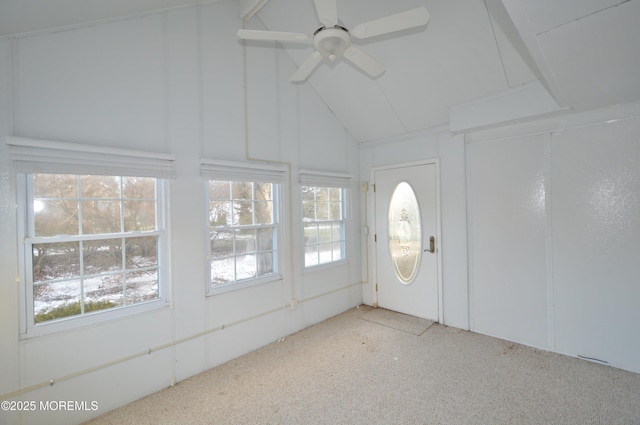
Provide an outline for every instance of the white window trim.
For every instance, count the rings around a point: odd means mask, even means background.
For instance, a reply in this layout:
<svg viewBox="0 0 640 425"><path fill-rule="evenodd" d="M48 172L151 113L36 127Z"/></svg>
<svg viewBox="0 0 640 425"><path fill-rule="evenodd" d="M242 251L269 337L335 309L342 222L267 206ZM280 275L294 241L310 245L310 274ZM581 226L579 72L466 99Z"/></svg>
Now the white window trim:
<svg viewBox="0 0 640 425"><path fill-rule="evenodd" d="M201 158L200 163L201 176L203 180L203 195L206 199L204 215L205 227L208 233L209 225L208 220L209 210L208 185L210 180L231 181L253 181L274 183L279 186L274 192L273 204L274 208L274 217L276 232L276 239L274 243L274 250L276 254L276 260L275 264L276 272L270 275L233 282L225 285L211 286L210 253L210 237L205 238L205 250L206 256L205 273L206 279L205 283L207 296L213 296L268 283L282 280L283 260L285 253L281 242L283 235L282 226L285 195L285 185L288 175L288 167L284 165L255 162L241 162Z"/></svg>
<svg viewBox="0 0 640 425"><path fill-rule="evenodd" d="M174 155L130 150L15 137L8 137L6 143L9 147L11 159L16 173L19 277L20 321L20 339L27 339L109 321L170 306L171 300L170 293L169 246L169 235L167 231L168 203L168 185L164 179L174 176ZM156 197L157 209L157 231L153 233L159 235L160 245L158 255L159 299L95 312L90 314L58 319L54 321L35 324L33 314L33 304L29 305L29 300L33 300L33 285L27 281L30 252L26 252L27 248L26 239L29 235L29 217L33 215L32 206L27 202L33 194L27 193L27 176L34 173L51 174L77 174L152 177L159 179Z"/></svg>
<svg viewBox="0 0 640 425"><path fill-rule="evenodd" d="M315 271L320 271L326 268L338 266L348 263L348 220L350 190L352 175L344 173L332 172L304 169L300 169L298 173L300 186L339 188L343 190L342 210L344 227L343 229L344 245L344 258L334 261L307 266L303 252L303 273ZM301 245L304 251L306 247L304 239L304 232L303 230L301 238ZM301 223L304 229L304 222Z"/></svg>

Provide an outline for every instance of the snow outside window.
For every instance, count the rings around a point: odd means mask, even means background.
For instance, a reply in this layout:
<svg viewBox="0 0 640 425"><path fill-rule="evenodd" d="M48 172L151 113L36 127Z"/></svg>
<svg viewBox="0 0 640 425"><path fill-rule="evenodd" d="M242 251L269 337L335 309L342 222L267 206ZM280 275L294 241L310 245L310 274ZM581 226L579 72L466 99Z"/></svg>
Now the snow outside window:
<svg viewBox="0 0 640 425"><path fill-rule="evenodd" d="M305 255L305 267L311 267L333 262L345 260L345 210L344 206L345 188L334 187L302 186L303 220Z"/></svg>
<svg viewBox="0 0 640 425"><path fill-rule="evenodd" d="M119 311L151 304L164 296L163 273L161 269L164 241L162 180L150 177L32 173L23 175L25 189L19 196L22 200L26 218L23 263L26 285L27 329L90 316L109 311Z"/></svg>
<svg viewBox="0 0 640 425"><path fill-rule="evenodd" d="M278 213L277 204L279 184L270 182L223 180L208 180L208 223L209 235L208 254L210 291L215 293L238 288L272 278L278 274L277 248L278 222Z"/></svg>

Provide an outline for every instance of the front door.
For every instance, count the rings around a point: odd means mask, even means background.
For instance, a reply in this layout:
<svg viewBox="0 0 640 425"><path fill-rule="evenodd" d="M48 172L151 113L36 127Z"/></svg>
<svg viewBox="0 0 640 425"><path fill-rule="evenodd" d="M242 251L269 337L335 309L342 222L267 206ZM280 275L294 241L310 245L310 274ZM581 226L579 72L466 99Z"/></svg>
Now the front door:
<svg viewBox="0 0 640 425"><path fill-rule="evenodd" d="M436 163L424 164L374 170L375 198L377 302L379 307L431 320L438 321L438 244L437 236L438 222Z"/></svg>

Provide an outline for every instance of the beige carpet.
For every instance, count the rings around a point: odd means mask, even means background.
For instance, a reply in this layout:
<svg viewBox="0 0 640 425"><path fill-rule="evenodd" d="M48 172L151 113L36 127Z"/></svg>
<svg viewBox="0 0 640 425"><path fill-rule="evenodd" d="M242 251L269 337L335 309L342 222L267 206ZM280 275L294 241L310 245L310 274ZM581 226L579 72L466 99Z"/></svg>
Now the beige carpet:
<svg viewBox="0 0 640 425"><path fill-rule="evenodd" d="M460 424L507 425L547 424L640 425L640 375L585 361L529 348L497 339L435 324L420 336L363 319L369 308L361 306L241 357L97 418L91 424L407 424Z"/></svg>

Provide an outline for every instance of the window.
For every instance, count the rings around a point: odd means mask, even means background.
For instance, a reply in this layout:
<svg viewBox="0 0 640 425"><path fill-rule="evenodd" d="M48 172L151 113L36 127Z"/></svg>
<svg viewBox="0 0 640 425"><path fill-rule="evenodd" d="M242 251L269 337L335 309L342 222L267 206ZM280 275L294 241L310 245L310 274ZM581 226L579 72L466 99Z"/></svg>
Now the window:
<svg viewBox="0 0 640 425"><path fill-rule="evenodd" d="M17 177L18 224L21 313L21 333L26 336L44 334L161 307L169 301L167 264L168 254L164 217L167 206L165 202L165 179L173 177L173 155L14 137L9 137L7 141Z"/></svg>
<svg viewBox="0 0 640 425"><path fill-rule="evenodd" d="M346 260L346 225L347 208L346 198L350 184L351 176L347 174L320 171L300 170L299 174L302 191L303 226L305 257L305 268Z"/></svg>
<svg viewBox="0 0 640 425"><path fill-rule="evenodd" d="M286 168L264 164L235 163L223 161L201 160L201 173L206 180L207 202L207 225L209 240L207 247L208 294L216 294L245 287L280 278L279 271L279 234L281 191Z"/></svg>
<svg viewBox="0 0 640 425"><path fill-rule="evenodd" d="M345 256L345 244L344 197L345 189L332 187L302 186L303 217L305 254L305 267L309 267L344 260Z"/></svg>
<svg viewBox="0 0 640 425"><path fill-rule="evenodd" d="M271 275L277 272L276 261L276 245L277 225L274 212L274 193L276 189L273 183L225 181L209 181L209 190L210 280L213 287L225 285L249 279L253 279Z"/></svg>
<svg viewBox="0 0 640 425"><path fill-rule="evenodd" d="M27 221L28 235L25 239L28 290L28 298L32 299L34 324L75 316L83 316L97 311L129 306L160 298L159 248L162 234L158 221L158 189L161 184L157 179L132 177L93 175L31 174L26 176L27 196Z"/></svg>

